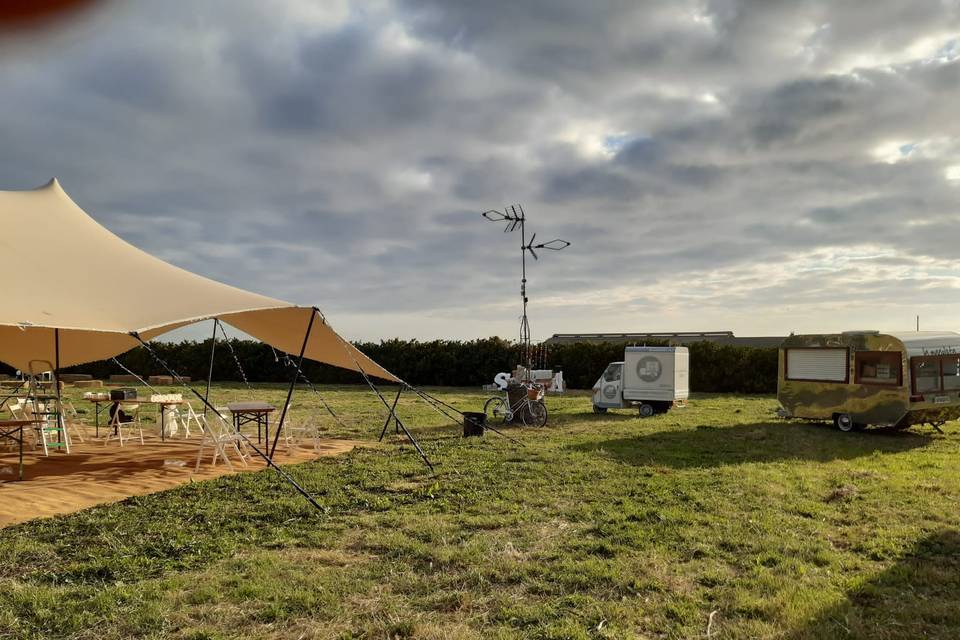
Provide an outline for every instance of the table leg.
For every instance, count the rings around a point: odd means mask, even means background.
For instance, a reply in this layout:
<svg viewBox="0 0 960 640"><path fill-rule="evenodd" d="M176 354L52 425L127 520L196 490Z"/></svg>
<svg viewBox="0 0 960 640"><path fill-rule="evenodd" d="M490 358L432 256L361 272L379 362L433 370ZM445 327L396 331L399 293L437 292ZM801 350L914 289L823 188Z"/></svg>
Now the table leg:
<svg viewBox="0 0 960 640"><path fill-rule="evenodd" d="M24 437L23 426L20 427L19 448L19 480L22 481L23 479L23 443Z"/></svg>

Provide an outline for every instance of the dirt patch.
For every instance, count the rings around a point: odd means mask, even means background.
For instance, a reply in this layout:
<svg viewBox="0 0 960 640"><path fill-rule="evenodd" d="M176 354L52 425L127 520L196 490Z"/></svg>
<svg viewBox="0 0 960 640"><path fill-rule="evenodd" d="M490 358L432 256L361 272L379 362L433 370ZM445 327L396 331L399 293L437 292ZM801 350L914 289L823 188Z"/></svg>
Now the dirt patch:
<svg viewBox="0 0 960 640"><path fill-rule="evenodd" d="M831 493L827 495L824 501L828 503L839 501L849 501L858 495L858 490L856 486L848 484L845 484L834 489Z"/></svg>

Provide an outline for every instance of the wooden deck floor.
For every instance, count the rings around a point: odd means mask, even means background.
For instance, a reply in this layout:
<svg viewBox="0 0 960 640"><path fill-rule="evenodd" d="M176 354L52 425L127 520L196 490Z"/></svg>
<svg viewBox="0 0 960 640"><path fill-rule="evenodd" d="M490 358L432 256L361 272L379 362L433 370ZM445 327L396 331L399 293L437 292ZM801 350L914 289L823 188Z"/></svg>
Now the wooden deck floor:
<svg viewBox="0 0 960 640"><path fill-rule="evenodd" d="M36 518L74 512L103 503L118 501L130 496L147 494L171 488L195 480L209 479L232 472L220 459L215 466L211 465L212 450L206 446L199 472L193 473L200 441L198 437L161 442L159 438L145 436L145 444L127 442L122 448L115 440L108 444L86 437L86 443L74 445L70 454L55 452L46 457L33 451L24 453L24 481L16 483L17 451L0 448L0 528ZM279 464L301 462L323 456L337 455L351 450L362 442L331 439L321 441L319 451L315 451L313 445L299 447L288 453L279 446L275 459ZM233 472L259 471L267 465L258 457L253 457L246 469L235 458Z"/></svg>

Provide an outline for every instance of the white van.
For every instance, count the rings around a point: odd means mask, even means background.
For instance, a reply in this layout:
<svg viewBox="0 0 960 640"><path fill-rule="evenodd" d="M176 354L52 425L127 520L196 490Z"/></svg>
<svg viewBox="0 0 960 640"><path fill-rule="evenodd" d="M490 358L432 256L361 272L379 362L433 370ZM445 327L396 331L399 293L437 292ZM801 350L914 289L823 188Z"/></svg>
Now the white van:
<svg viewBox="0 0 960 640"><path fill-rule="evenodd" d="M648 417L658 413L664 413L674 406L684 404L689 396L689 353L687 347L626 347L623 361L610 363L593 388L593 408L596 413L604 413L608 410L637 406L641 417Z"/></svg>

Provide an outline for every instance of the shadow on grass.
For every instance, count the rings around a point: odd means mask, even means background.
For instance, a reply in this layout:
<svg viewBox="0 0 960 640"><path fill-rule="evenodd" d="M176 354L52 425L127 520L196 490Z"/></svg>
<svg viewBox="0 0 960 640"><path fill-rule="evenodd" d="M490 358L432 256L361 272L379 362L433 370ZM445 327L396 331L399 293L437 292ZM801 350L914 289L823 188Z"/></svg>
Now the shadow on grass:
<svg viewBox="0 0 960 640"><path fill-rule="evenodd" d="M932 534L922 539L890 568L849 592L845 601L824 611L808 624L788 637L792 640L831 638L956 638L960 632L960 531L947 530Z"/></svg>
<svg viewBox="0 0 960 640"><path fill-rule="evenodd" d="M710 467L757 462L772 462L791 459L821 461L851 459L875 453L898 453L925 446L932 441L930 436L907 431L842 433L824 425L786 423L755 423L724 427L702 426L692 429L663 431L630 437L571 445L572 449L611 457L623 462L640 466L658 465L677 468Z"/></svg>

